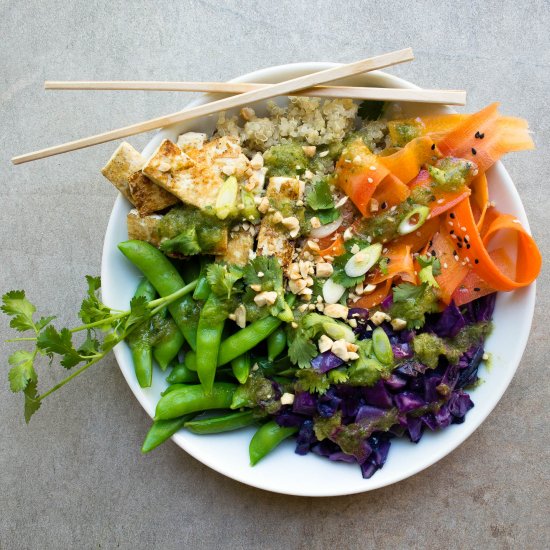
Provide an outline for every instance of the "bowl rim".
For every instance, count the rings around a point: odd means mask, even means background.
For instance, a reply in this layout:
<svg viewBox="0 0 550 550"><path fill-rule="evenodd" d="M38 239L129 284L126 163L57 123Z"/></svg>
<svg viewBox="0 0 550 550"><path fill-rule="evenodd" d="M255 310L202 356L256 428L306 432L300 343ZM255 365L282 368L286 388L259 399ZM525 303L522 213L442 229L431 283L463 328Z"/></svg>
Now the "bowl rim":
<svg viewBox="0 0 550 550"><path fill-rule="evenodd" d="M192 448L179 432L171 438L176 444L194 458L210 468L230 478L250 486L267 491L294 496L323 497L341 496L366 492L396 483L427 469L453 451L475 432L486 419L503 396L518 368L528 340L534 313L536 290L536 281L528 287L522 289L525 317L524 322L518 330L515 354L508 362L513 365L504 381L501 391L494 394L490 404L477 420L470 419L467 429L456 436L450 444L442 448L417 466L391 479L377 481L376 475L368 480L362 480L358 474L357 488L348 488L341 490L335 487L306 491L295 488L283 490L267 477L259 481L249 479L215 463ZM318 62L299 62L272 66L238 76L230 81L238 82L274 80L279 73L292 69L300 70L305 74L338 65L338 63ZM124 197L119 193L115 201L109 220L105 236L102 257L101 272L104 300L109 303L111 275L108 268L110 264L109 257L113 243L110 237L114 230L118 211L127 206ZM510 194L518 218L530 233L529 224L521 198L510 176L500 161L492 168L505 182L506 191ZM150 406L148 397L142 392L136 391L135 385L131 379L133 373L123 367L125 360L123 350L126 345L123 341L113 349L117 363L133 393L145 411L152 419L154 412ZM372 71L372 75L382 77L387 83L400 88L419 88L414 83L382 71ZM163 132L171 127L167 127L156 131L144 149L150 149L157 144ZM212 94L201 94L186 106L193 106L213 99ZM367 486L359 481L368 481ZM455 112L452 108L446 108L451 112Z"/></svg>

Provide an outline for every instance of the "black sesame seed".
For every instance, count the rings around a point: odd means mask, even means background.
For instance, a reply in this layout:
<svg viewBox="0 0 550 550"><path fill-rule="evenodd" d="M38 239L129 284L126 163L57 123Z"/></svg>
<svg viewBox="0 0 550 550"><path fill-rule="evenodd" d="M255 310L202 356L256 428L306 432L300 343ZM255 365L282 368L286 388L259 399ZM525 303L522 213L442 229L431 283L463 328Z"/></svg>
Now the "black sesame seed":
<svg viewBox="0 0 550 550"><path fill-rule="evenodd" d="M479 139L483 139L485 135L484 133L480 133L479 135Z"/></svg>
<svg viewBox="0 0 550 550"><path fill-rule="evenodd" d="M476 286L473 290L476 292L479 292L481 289L477 287Z"/></svg>
<svg viewBox="0 0 550 550"><path fill-rule="evenodd" d="M433 194L430 198L430 202L435 202L436 200L436 198Z"/></svg>
<svg viewBox="0 0 550 550"><path fill-rule="evenodd" d="M430 240L428 244L428 247L431 247L433 243L432 244L432 240Z"/></svg>
<svg viewBox="0 0 550 550"><path fill-rule="evenodd" d="M474 260L475 264L478 264L480 262L478 261L480 260L476 259Z"/></svg>
<svg viewBox="0 0 550 550"><path fill-rule="evenodd" d="M455 249L453 252L453 256L458 256L458 255Z"/></svg>
<svg viewBox="0 0 550 550"><path fill-rule="evenodd" d="M471 150L472 154L474 155L478 154L477 153L476 149L472 147Z"/></svg>
<svg viewBox="0 0 550 550"><path fill-rule="evenodd" d="M450 214L450 218L453 219L455 219L455 214L451 212Z"/></svg>
<svg viewBox="0 0 550 550"><path fill-rule="evenodd" d="M471 246L468 242L466 245L467 250L468 249L472 248L471 247Z"/></svg>
<svg viewBox="0 0 550 550"><path fill-rule="evenodd" d="M469 242L469 240L468 236L465 236L464 238L464 242L467 242L465 243Z"/></svg>
<svg viewBox="0 0 550 550"><path fill-rule="evenodd" d="M451 230L450 233L452 236L454 234L454 230Z"/></svg>
<svg viewBox="0 0 550 550"><path fill-rule="evenodd" d="M387 207L387 203L385 202L384 201L381 205L381 209L386 209Z"/></svg>
<svg viewBox="0 0 550 550"><path fill-rule="evenodd" d="M457 243L458 248L461 249L463 247L462 243L458 242L460 243Z"/></svg>
<svg viewBox="0 0 550 550"><path fill-rule="evenodd" d="M458 234L457 237L458 242L462 242L462 236L461 238Z"/></svg>
<svg viewBox="0 0 550 550"><path fill-rule="evenodd" d="M473 136L477 139L481 138L480 137L480 135L479 131L476 131L475 135Z"/></svg>
<svg viewBox="0 0 550 550"><path fill-rule="evenodd" d="M434 258L436 256L436 252L437 251L433 250L432 249L431 254Z"/></svg>
<svg viewBox="0 0 550 550"><path fill-rule="evenodd" d="M436 147L435 142L433 145L432 143L431 150L435 150Z"/></svg>

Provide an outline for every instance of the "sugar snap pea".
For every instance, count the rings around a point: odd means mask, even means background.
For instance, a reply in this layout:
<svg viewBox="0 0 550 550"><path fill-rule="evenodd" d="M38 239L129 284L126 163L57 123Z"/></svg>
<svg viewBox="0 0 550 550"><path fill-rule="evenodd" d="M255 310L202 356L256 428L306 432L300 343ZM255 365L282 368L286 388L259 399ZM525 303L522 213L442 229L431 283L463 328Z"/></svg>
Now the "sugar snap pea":
<svg viewBox="0 0 550 550"><path fill-rule="evenodd" d="M249 376L252 363L251 355L247 352L236 358L231 361L231 366L233 374L240 384L244 384Z"/></svg>
<svg viewBox="0 0 550 550"><path fill-rule="evenodd" d="M190 350L185 353L184 359L184 363L187 368L191 371L196 372L197 370L197 365L196 352L192 350Z"/></svg>
<svg viewBox="0 0 550 550"><path fill-rule="evenodd" d="M185 284L183 279L174 266L163 253L148 243L136 239L119 243L118 247L128 260L132 263L142 272L155 288L161 297L167 296L181 289ZM169 304L168 308L175 322L193 350L196 346L196 327L198 320L198 307L189 294Z"/></svg>
<svg viewBox="0 0 550 550"><path fill-rule="evenodd" d="M142 453L147 453L156 448L182 428L184 427L185 423L193 418L195 414L190 414L167 420L160 420L154 421L146 436L141 449Z"/></svg>
<svg viewBox="0 0 550 550"><path fill-rule="evenodd" d="M284 440L298 431L298 427L282 427L272 420L262 425L256 432L250 442L249 449L249 454L252 467L275 448Z"/></svg>
<svg viewBox="0 0 550 550"><path fill-rule="evenodd" d="M231 404L233 394L237 386L234 384L223 382L215 382L212 387L212 392L208 395L202 385L191 385L175 389L162 397L159 401L156 408L155 420L160 420L174 418L190 413L214 409L228 409Z"/></svg>
<svg viewBox="0 0 550 550"><path fill-rule="evenodd" d="M155 333L155 337L153 347L153 355L160 368L164 371L167 367L177 355L184 343L184 338L181 332L167 310L163 310L152 319L153 328Z"/></svg>
<svg viewBox="0 0 550 550"><path fill-rule="evenodd" d="M139 384L143 388L150 387L152 382L152 374L153 370L152 359L152 352L153 338L151 326L151 320L148 319L134 330L132 334L128 337L127 342L130 348L134 365L135 374ZM156 290L146 277L140 281L133 297L144 297L148 302L156 298Z"/></svg>
<svg viewBox="0 0 550 550"><path fill-rule="evenodd" d="M212 292L207 299L200 314L197 335L197 345L196 349L197 359L197 372L199 379L207 394L211 392L215 377L218 360L218 354L220 347L226 316L223 312L223 308L218 297Z"/></svg>
<svg viewBox="0 0 550 550"><path fill-rule="evenodd" d="M175 384L179 383L188 384L194 384L199 382L198 377L196 373L188 368L184 363L180 363L175 365L170 373L166 379L169 384Z"/></svg>
<svg viewBox="0 0 550 550"><path fill-rule="evenodd" d="M232 360L253 348L265 339L283 323L277 317L268 316L252 323L227 338L220 346L218 358L218 365L223 365L228 363Z"/></svg>
<svg viewBox="0 0 550 550"><path fill-rule="evenodd" d="M236 430L250 425L256 422L253 411L243 411L241 412L234 412L228 413L218 416L201 419L196 419L185 423L184 427L195 434L213 434Z"/></svg>
<svg viewBox="0 0 550 550"><path fill-rule="evenodd" d="M274 360L285 351L287 342L286 331L281 327L280 327L268 336L267 340L268 358L271 362Z"/></svg>

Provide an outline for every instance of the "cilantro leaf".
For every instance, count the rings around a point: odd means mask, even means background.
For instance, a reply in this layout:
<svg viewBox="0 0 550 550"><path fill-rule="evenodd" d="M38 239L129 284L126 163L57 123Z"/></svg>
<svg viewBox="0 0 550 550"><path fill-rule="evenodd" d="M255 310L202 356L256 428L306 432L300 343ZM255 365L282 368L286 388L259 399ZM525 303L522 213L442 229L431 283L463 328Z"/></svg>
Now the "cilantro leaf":
<svg viewBox="0 0 550 550"><path fill-rule="evenodd" d="M306 203L314 211L322 210L334 209L334 202L329 184L327 178L321 178L313 182L312 186L308 191L305 197Z"/></svg>
<svg viewBox="0 0 550 550"><path fill-rule="evenodd" d="M296 374L297 379L296 388L300 391L307 391L311 393L317 393L321 395L325 393L330 388L330 383L326 375L317 372L310 368L302 368Z"/></svg>
<svg viewBox="0 0 550 550"><path fill-rule="evenodd" d="M335 208L329 208L331 209L320 210L315 213L322 225L326 225L334 221L339 218L340 214L339 210Z"/></svg>
<svg viewBox="0 0 550 550"><path fill-rule="evenodd" d="M78 317L86 324L93 323L107 319L111 314L111 310L100 301L97 294L101 286L101 281L100 277L95 277L87 275L86 278L88 286L87 293L87 297L82 302Z"/></svg>
<svg viewBox="0 0 550 550"><path fill-rule="evenodd" d="M236 266L218 263L212 263L207 268L207 279L213 292L218 295L230 298L235 289L235 283L243 277L243 270Z"/></svg>
<svg viewBox="0 0 550 550"><path fill-rule="evenodd" d="M91 331L88 331L86 340L79 346L78 351L79 355L84 356L90 356L99 353L101 343L95 338L93 338Z"/></svg>
<svg viewBox="0 0 550 550"><path fill-rule="evenodd" d="M361 119L366 120L378 120L381 116L384 108L385 102L382 101L366 100L360 103L358 110L358 115Z"/></svg>
<svg viewBox="0 0 550 550"><path fill-rule="evenodd" d="M25 292L21 290L22 291L10 291L2 296L2 305L0 309L9 316L11 316L10 327L15 329L20 332L31 330L38 331L33 320L33 315L36 310L35 306L26 299Z"/></svg>
<svg viewBox="0 0 550 550"><path fill-rule="evenodd" d="M417 257L417 260L420 265L422 269L419 271L418 275L421 282L435 288L439 288L439 285L434 277L441 273L441 264L439 259L434 256L429 255L423 256L421 255Z"/></svg>
<svg viewBox="0 0 550 550"><path fill-rule="evenodd" d="M275 256L264 256L262 255L255 258L247 263L243 270L244 281L247 286L257 284L261 285L263 291L280 291L283 287L283 273L280 264Z"/></svg>
<svg viewBox="0 0 550 550"><path fill-rule="evenodd" d="M388 269L389 259L388 257L383 257L379 260L378 265L380 269L380 270L383 275L388 275L389 271Z"/></svg>
<svg viewBox="0 0 550 550"><path fill-rule="evenodd" d="M288 352L291 362L298 365L302 369L309 367L312 359L318 355L318 351L316 346L311 340L307 332L300 328L296 329L298 330L289 331L289 347Z"/></svg>
<svg viewBox="0 0 550 550"><path fill-rule="evenodd" d="M130 302L130 313L125 323L125 329L128 330L132 326L139 323L144 322L148 318L149 310L147 306L148 302L146 297L142 296L133 297Z"/></svg>
<svg viewBox="0 0 550 550"><path fill-rule="evenodd" d="M349 377L348 372L344 369L337 368L330 370L327 374L330 384L342 384L348 382Z"/></svg>
<svg viewBox="0 0 550 550"><path fill-rule="evenodd" d="M61 365L68 369L72 368L77 364L83 360L77 351L73 346L72 341L72 334L67 328L63 328L59 333L53 325L49 325L38 335L37 342L37 347L49 355L56 354L62 355Z"/></svg>
<svg viewBox="0 0 550 550"><path fill-rule="evenodd" d="M424 289L422 285L414 285L410 283L401 283L393 288L393 302L405 302L408 300L416 300L420 299L424 292Z"/></svg>
<svg viewBox="0 0 550 550"><path fill-rule="evenodd" d="M34 361L36 354L33 352L23 350L19 350L10 355L8 362L12 367L9 372L8 376L10 384L10 388L12 392L24 391L31 381L36 381L37 377L34 367Z"/></svg>
<svg viewBox="0 0 550 550"><path fill-rule="evenodd" d="M38 394L37 389L37 383L35 380L31 380L24 391L25 398L24 403L24 415L26 423L28 424L33 414L37 412L41 405L41 401Z"/></svg>

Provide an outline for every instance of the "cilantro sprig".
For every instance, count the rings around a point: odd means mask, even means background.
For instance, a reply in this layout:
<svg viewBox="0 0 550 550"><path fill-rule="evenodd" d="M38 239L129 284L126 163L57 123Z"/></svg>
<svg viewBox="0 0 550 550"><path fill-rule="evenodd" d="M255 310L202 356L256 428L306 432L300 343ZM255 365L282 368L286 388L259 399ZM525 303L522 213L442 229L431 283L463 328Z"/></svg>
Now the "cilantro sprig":
<svg viewBox="0 0 550 550"><path fill-rule="evenodd" d="M35 321L36 307L29 301L22 290L10 291L3 295L0 309L11 318L10 327L21 333L34 333L34 336L24 336L11 339L7 342L31 342L35 345L33 350L19 349L10 355L8 362L11 368L8 375L11 391L24 393L24 414L27 424L40 407L43 400L102 359L120 342L132 333L135 329L176 300L193 291L196 285L196 280L168 296L150 301L142 297L133 298L130 303L130 309L126 311L113 310L101 302L98 295L101 285L100 277L86 277L88 286L87 294L81 305L79 316L83 324L73 328L64 327L58 330L51 324L55 316L42 317ZM38 393L38 381L37 362L38 358L47 358L50 367L56 358L62 367L69 370L81 364L81 366L44 393ZM73 336L84 331L86 336L79 345L74 342Z"/></svg>

